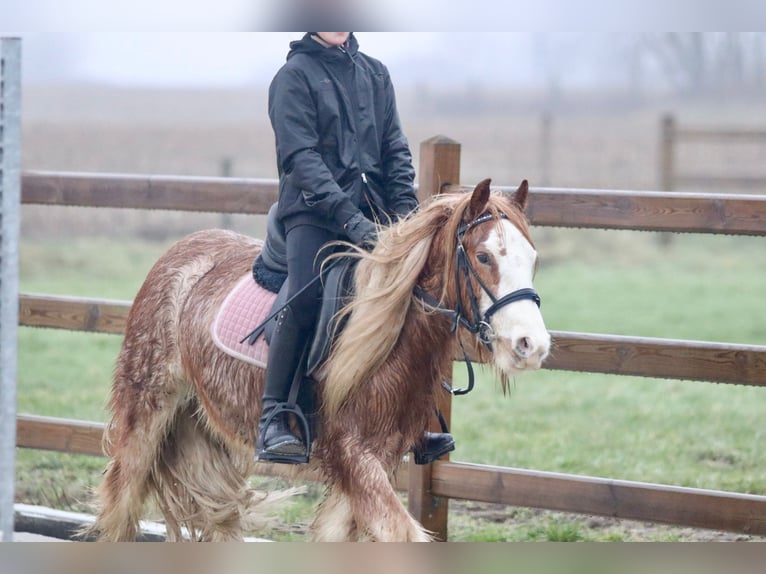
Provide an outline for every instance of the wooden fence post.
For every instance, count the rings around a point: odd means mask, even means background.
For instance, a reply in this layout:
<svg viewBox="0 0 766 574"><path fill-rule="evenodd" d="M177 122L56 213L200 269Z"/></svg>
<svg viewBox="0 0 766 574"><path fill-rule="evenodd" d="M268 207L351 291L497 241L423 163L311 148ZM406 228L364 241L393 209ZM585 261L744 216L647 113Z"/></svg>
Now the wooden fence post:
<svg viewBox="0 0 766 574"><path fill-rule="evenodd" d="M433 195L439 194L446 185L458 185L460 181L460 153L461 147L459 143L444 136L436 136L422 142L420 148L420 165L418 197L421 202ZM432 473L432 465L415 465L411 456L409 464L408 507L410 512L425 528L434 533L437 540L447 541L448 508L448 498L433 496L431 483ZM444 392L439 401L439 409L449 425L451 417L451 396ZM433 417L430 430L438 432L441 430L437 418Z"/></svg>
<svg viewBox="0 0 766 574"><path fill-rule="evenodd" d="M227 178L231 178L233 175L233 159L229 156L224 156L220 162L219 173L220 177ZM220 225L222 229L233 229L233 215L230 213L222 213L220 216Z"/></svg>
<svg viewBox="0 0 766 574"><path fill-rule="evenodd" d="M675 186L675 163L676 123L673 114L667 114L662 117L661 125L660 148L660 189L663 191L673 191ZM659 235L659 243L663 246L668 246L672 241L672 233L664 232Z"/></svg>
<svg viewBox="0 0 766 574"><path fill-rule="evenodd" d="M662 117L661 126L660 153L660 189L663 191L673 191L675 186L675 160L674 153L676 124L673 115L667 114Z"/></svg>
<svg viewBox="0 0 766 574"><path fill-rule="evenodd" d="M542 114L541 125L540 156L540 187L549 187L551 184L551 167L552 145L552 126L553 120L551 111L547 111Z"/></svg>
<svg viewBox="0 0 766 574"><path fill-rule="evenodd" d="M451 184L458 185L460 178L460 163L461 145L452 139L439 135L423 141L420 146L420 165L418 197L419 201L424 201L430 196L439 194L444 187Z"/></svg>

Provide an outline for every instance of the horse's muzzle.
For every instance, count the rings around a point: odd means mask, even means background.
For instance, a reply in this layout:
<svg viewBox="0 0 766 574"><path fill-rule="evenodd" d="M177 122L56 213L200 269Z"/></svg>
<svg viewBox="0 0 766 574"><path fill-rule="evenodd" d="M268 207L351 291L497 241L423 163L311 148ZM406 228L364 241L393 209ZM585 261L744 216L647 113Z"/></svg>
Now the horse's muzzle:
<svg viewBox="0 0 766 574"><path fill-rule="evenodd" d="M507 339L496 338L495 343L497 348L496 353L508 355L513 370L518 371L539 369L549 352L551 340L549 333L546 331L542 333L534 335L530 334L523 334ZM498 356L499 362L502 362L502 358Z"/></svg>

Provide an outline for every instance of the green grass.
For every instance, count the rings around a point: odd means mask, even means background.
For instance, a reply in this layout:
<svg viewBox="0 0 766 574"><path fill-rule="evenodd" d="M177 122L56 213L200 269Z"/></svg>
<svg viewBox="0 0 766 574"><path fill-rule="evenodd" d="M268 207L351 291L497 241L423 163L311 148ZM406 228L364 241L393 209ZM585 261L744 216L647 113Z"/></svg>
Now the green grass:
<svg viewBox="0 0 766 574"><path fill-rule="evenodd" d="M758 388L541 370L517 377L508 396L504 398L490 369L480 369L476 391L453 402L453 431L459 444L452 460L753 493L766 493L766 451L762 450L764 390ZM536 280L548 329L759 344L766 344L766 326L762 312L762 294L766 292L766 251L762 238L677 236L668 250L661 248L652 234L561 230L534 230L543 262ZM112 368L121 340L116 336L24 328L19 333L18 411L24 413L104 421ZM124 299L132 299L148 269L168 244L79 239L65 242L25 242L22 246L22 291ZM450 513L452 540L630 540L647 538L619 526L593 528L586 518L501 507L490 521L470 512ZM98 482L105 460L20 449L17 460L17 498L22 501L84 511L87 490ZM278 539L301 539L319 490L298 498L282 518L302 525L297 531L277 527L266 534ZM465 367L456 362L455 384L465 385ZM685 536L671 529L663 530L660 539L669 540Z"/></svg>
<svg viewBox="0 0 766 574"><path fill-rule="evenodd" d="M467 542L510 542L533 541L566 542L574 542L600 539L587 533L587 529L583 525L580 520L560 515L550 515L543 517L516 515L514 524L510 525L503 523L491 522L479 523L475 520L459 518L451 524L452 537Z"/></svg>
<svg viewBox="0 0 766 574"><path fill-rule="evenodd" d="M766 322L757 320L761 297L766 290L766 240L760 238L687 235L676 236L668 249L659 248L656 234L609 231L546 230L538 246L543 265L536 278L536 286L543 299L543 312L549 329L728 342L766 344Z"/></svg>
<svg viewBox="0 0 766 574"><path fill-rule="evenodd" d="M145 276L158 257L169 247L169 243L161 243L85 237L66 241L56 241L22 242L20 258L21 290L25 292L83 296L114 299L132 299L142 283Z"/></svg>
<svg viewBox="0 0 766 574"><path fill-rule="evenodd" d="M453 402L453 430L459 442L454 458L461 461L699 487L759 493L766 493L764 474L766 455L761 447L764 434L761 425L764 398L762 389L711 385L695 383L550 372L541 372L520 377L510 395L502 400L499 389L487 378L478 381L475 392Z"/></svg>

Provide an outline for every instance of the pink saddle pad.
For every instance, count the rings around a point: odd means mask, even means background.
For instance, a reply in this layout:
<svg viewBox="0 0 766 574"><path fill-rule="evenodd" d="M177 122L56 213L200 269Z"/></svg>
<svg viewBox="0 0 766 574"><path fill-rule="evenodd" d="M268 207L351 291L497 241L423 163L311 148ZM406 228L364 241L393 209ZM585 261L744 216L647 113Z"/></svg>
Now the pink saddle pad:
<svg viewBox="0 0 766 574"><path fill-rule="evenodd" d="M211 331L214 342L221 350L236 358L261 367L265 367L268 355L268 346L263 335L259 336L254 345L250 345L247 341L239 342L244 338L267 317L277 295L261 287L254 281L252 275L248 274L241 279L224 301L213 323Z"/></svg>

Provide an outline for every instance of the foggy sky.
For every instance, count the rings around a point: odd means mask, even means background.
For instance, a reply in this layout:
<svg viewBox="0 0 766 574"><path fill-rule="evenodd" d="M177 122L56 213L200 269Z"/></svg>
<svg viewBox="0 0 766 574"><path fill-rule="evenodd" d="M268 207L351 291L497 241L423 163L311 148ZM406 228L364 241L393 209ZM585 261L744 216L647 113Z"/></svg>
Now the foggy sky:
<svg viewBox="0 0 766 574"><path fill-rule="evenodd" d="M568 0L449 0L327 0L3 0L0 4L0 32L104 31L143 32L198 31L218 32L276 30L275 24L289 21L278 11L292 9L298 12L313 5L316 16L357 17L356 25L345 28L390 31L436 30L477 32L513 29L531 31L637 31L666 30L674 27L707 28L722 31L763 27L766 8L760 0L585 0L575 2Z"/></svg>
<svg viewBox="0 0 766 574"><path fill-rule="evenodd" d="M726 3L709 0L590 0L578 2L559 0L537 0L533 5L515 0L454 0L448 4L437 0L263 0L0 0L0 35L22 35L25 82L81 82L141 86L224 87L267 83L284 60L289 41L302 35L296 32L246 32L268 28L279 20L274 7L300 5L356 7L355 29L389 29L406 30L442 28L443 32L357 32L362 50L386 62L397 84L448 85L453 82L503 86L568 87L629 84L632 72L626 64L626 51L640 29L679 27L757 27L766 10L758 0L730 0ZM523 28L527 32L488 32L493 29Z"/></svg>
<svg viewBox="0 0 766 574"><path fill-rule="evenodd" d="M116 32L38 33L22 34L25 82L33 84L61 82L74 83L96 83L121 86L198 87L232 87L266 84L285 60L290 41L302 37L300 32L247 33L205 32ZM548 34L516 32L505 33L433 32L357 32L361 50L381 60L388 66L397 85L427 84L441 87L469 82L487 86L543 86L552 79L569 86L587 85L606 81L619 83L626 80L618 57L623 37L613 34L552 33Z"/></svg>

